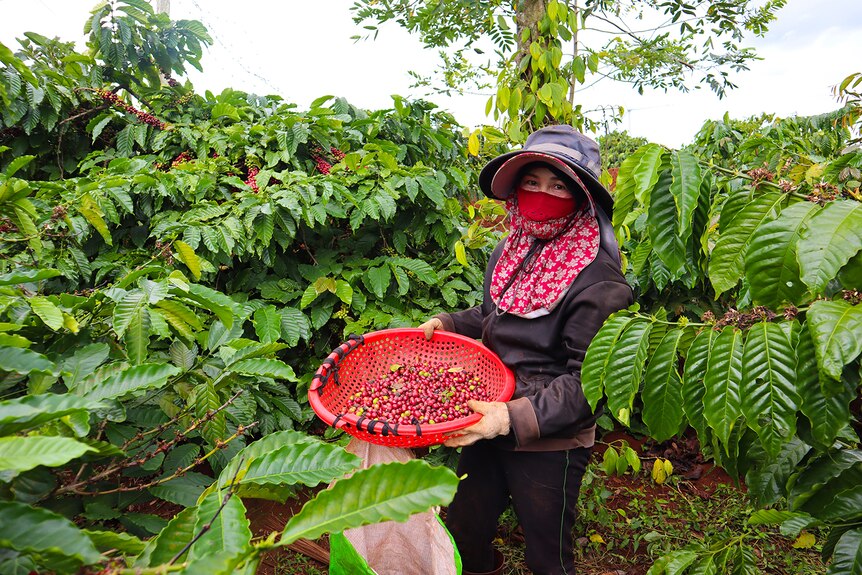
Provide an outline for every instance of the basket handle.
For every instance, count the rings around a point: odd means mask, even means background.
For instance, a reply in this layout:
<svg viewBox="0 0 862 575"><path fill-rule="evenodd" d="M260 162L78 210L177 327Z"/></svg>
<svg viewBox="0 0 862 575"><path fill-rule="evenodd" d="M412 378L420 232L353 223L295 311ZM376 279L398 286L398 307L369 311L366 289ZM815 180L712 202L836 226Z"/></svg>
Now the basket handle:
<svg viewBox="0 0 862 575"><path fill-rule="evenodd" d="M350 334L347 340L335 349L322 363L321 368L313 377L310 391L314 391L322 389L328 382L331 374L337 386L341 384L338 378L338 364L345 356L364 343L364 336L355 334Z"/></svg>

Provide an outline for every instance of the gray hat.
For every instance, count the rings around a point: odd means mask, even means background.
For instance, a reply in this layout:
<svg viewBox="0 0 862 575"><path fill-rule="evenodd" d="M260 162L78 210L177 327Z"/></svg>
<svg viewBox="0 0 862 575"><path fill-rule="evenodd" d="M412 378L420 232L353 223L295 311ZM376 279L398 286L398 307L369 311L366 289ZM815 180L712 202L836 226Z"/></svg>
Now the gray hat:
<svg viewBox="0 0 862 575"><path fill-rule="evenodd" d="M524 165L541 160L560 169L575 181L582 181L595 202L611 218L613 209L613 200L610 194L599 182L601 171L601 160L597 143L568 125L555 125L542 128L532 133L527 139L524 148L495 157L480 171L479 182L482 191L489 197L505 200L512 193L520 170Z"/></svg>

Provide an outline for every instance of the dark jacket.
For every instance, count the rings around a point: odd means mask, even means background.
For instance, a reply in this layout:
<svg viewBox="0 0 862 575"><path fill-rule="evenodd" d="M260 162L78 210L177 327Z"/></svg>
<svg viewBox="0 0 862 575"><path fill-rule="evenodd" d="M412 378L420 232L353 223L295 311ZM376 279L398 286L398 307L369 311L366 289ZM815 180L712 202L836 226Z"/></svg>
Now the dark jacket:
<svg viewBox="0 0 862 575"><path fill-rule="evenodd" d="M508 314L498 315L489 290L494 267L502 251L503 241L492 252L485 274L483 304L466 310L436 316L442 321L444 329L478 339L497 354L516 376L516 390L508 404L512 433L496 440L504 447L521 450L544 451L593 446L596 418L585 399L580 382L580 370L589 344L604 322L612 313L627 307L632 303L632 293L611 250L601 249L594 261L581 271L560 303L546 316L530 319Z"/></svg>

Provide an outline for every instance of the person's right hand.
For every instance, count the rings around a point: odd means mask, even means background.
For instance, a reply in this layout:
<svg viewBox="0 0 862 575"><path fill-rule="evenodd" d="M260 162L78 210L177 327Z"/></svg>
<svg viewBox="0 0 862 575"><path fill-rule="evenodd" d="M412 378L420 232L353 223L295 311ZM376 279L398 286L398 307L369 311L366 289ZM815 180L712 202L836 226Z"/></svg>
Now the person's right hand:
<svg viewBox="0 0 862 575"><path fill-rule="evenodd" d="M429 320L418 326L419 329L422 329L427 340L429 340L432 338L434 330L442 329L443 327L442 321L438 318L434 317Z"/></svg>

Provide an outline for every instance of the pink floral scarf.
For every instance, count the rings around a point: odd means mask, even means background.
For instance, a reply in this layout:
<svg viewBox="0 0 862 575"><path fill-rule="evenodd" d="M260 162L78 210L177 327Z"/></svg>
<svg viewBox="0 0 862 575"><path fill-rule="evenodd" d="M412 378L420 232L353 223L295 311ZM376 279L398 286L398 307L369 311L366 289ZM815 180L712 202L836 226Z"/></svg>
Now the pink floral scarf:
<svg viewBox="0 0 862 575"><path fill-rule="evenodd" d="M590 206L574 214L574 221L568 225L572 216L545 221L530 221L521 216L514 201L510 198L505 205L510 217L511 232L504 245L502 253L493 270L490 293L499 314L508 313L526 318L540 317L549 314L561 301L580 272L596 258L599 248L600 236L598 223ZM527 262L523 261L528 255L531 245L537 240L548 242Z"/></svg>

